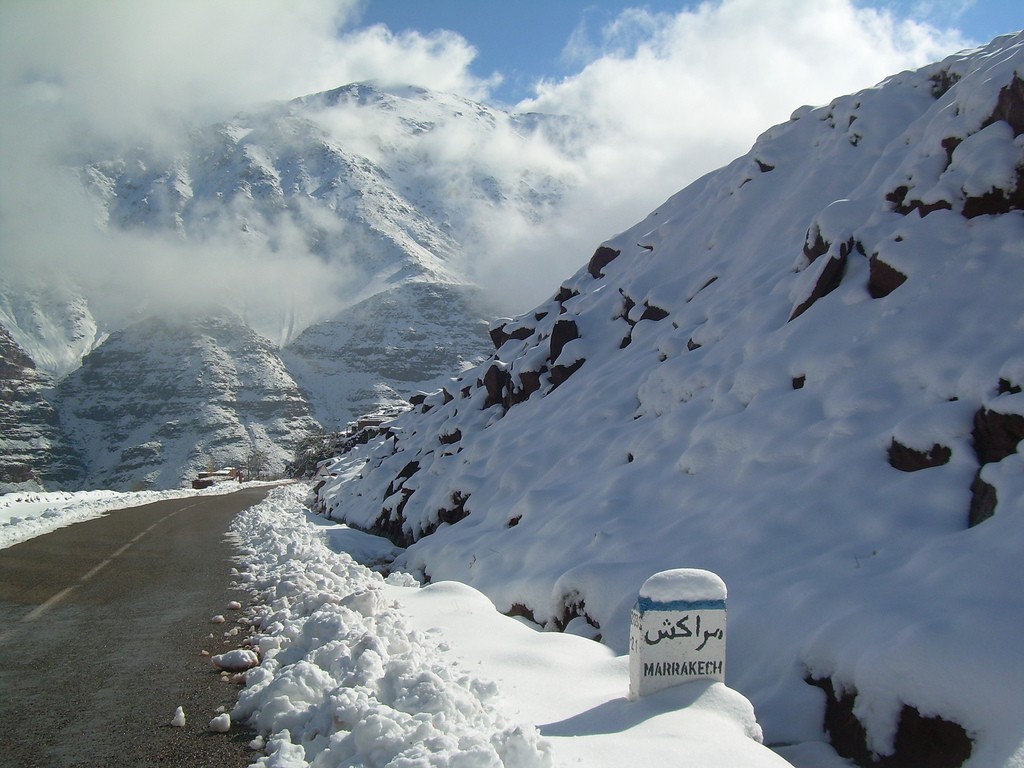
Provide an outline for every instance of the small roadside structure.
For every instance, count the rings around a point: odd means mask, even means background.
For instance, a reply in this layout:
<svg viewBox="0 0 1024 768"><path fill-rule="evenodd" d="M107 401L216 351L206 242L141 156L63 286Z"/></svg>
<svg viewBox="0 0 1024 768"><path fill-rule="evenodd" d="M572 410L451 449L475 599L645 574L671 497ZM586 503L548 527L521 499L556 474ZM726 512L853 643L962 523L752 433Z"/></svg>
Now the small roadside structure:
<svg viewBox="0 0 1024 768"><path fill-rule="evenodd" d="M209 487L221 482L230 481L242 482L243 474L241 470L237 468L230 467L219 470L202 472L198 473L197 477L192 483L192 489L201 489Z"/></svg>
<svg viewBox="0 0 1024 768"><path fill-rule="evenodd" d="M666 688L701 679L708 679L724 682L726 639L726 585L720 577L709 571L697 569L675 569L655 574L643 584L631 615L629 670L630 674L629 698L633 700Z"/></svg>

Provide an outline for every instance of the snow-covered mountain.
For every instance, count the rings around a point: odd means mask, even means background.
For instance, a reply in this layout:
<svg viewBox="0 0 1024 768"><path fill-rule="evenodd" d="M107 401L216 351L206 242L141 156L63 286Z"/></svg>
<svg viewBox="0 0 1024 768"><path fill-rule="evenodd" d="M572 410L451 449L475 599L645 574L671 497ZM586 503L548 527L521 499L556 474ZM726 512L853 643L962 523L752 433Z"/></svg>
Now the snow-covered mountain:
<svg viewBox="0 0 1024 768"><path fill-rule="evenodd" d="M494 307L478 287L425 281L408 282L375 295L347 309L336 318L308 327L281 352L288 369L318 409L315 415L322 424L341 425L376 411L394 412L406 408L410 394L442 377L475 363L489 352L488 323L484 319Z"/></svg>
<svg viewBox="0 0 1024 768"><path fill-rule="evenodd" d="M81 291L68 281L59 280L43 283L31 277L26 281L13 282L9 274L6 280L0 277L0 324L40 370L57 379L66 375L79 366L83 357L102 341L104 336Z"/></svg>
<svg viewBox="0 0 1024 768"><path fill-rule="evenodd" d="M88 459L87 485L176 485L205 453L232 455L249 451L249 437L227 450L226 435L239 433L235 416L222 421L217 405L200 401L208 395L222 405L224 392L192 387L179 394L166 385L181 378L149 379L150 371L177 372L176 355L193 347L200 332L214 348L237 350L243 335L235 323L218 320L227 312L279 348L280 358L265 349L245 374L254 382L293 376L307 405L288 414L312 412L329 431L363 414L399 404L428 383L488 354L487 322L508 309L473 284L473 246L486 215L496 211L530 222L548 215L567 184L525 150L547 124L564 131L567 121L535 115L512 115L449 94L360 83L239 114L228 121L195 129L180 145L139 146L110 159L84 161L78 174L95 205L99 226L131 254L128 270L136 277L152 267L151 285L118 287L118 273L100 293L76 288L73 279L40 288L23 275L0 287L0 322L43 371L63 379L58 403ZM286 414L238 417L256 432L266 431L284 442L271 453L278 459L295 445L300 423L285 430L268 422ZM291 273L317 275L317 289L297 293ZM189 251L201 254L176 271L174 258ZM127 421L120 416L127 406L135 414Z"/></svg>
<svg viewBox="0 0 1024 768"><path fill-rule="evenodd" d="M265 455L267 472L280 472L291 457L290 447L317 426L306 400L282 363L275 347L236 318L224 317L176 321L151 318L116 332L84 360L83 366L60 382L58 394L66 429L74 445L82 446L87 457L87 475L98 487L174 488L185 484L208 466L245 466L248 457L258 452Z"/></svg>
<svg viewBox="0 0 1024 768"><path fill-rule="evenodd" d="M410 545L397 564L435 581L454 579L484 590L499 608L552 628L595 634L625 653L631 607L641 584L654 572L677 567L705 568L720 573L730 588L727 682L753 701L768 744L795 744L830 737L837 750L866 764L950 766L1010 766L1024 763L1024 456L1018 450L1024 425L1024 32L812 109L807 106L761 136L746 155L690 185L629 230L603 244L545 305L491 327L496 352L387 425L384 436L336 460L316 502L334 517Z"/></svg>

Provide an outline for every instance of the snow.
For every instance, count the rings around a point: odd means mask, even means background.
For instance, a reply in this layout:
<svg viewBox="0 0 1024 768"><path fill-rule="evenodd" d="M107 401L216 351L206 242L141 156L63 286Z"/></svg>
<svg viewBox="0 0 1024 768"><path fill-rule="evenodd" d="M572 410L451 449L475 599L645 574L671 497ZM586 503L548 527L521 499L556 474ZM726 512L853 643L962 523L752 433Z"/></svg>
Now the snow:
<svg viewBox="0 0 1024 768"><path fill-rule="evenodd" d="M328 544L344 526L327 526L303 508L304 487L276 488L268 500L236 517L232 530L242 550L241 581L259 597L255 620L258 633L249 641L262 652L262 664L249 672L232 717L256 729L266 741L266 755L255 762L260 766L503 766L510 767L584 765L590 768L677 762L682 755L691 766L783 766L789 764L760 744L761 733L748 700L720 683L700 682L676 688L633 702L627 701L628 662L600 643L567 634L546 633L499 613L484 595L469 586L448 582L421 587L407 575L395 573L386 578Z"/></svg>
<svg viewBox="0 0 1024 768"><path fill-rule="evenodd" d="M225 733L229 731L231 727L231 718L229 713L224 713L213 717L209 723L209 727L211 731L219 733Z"/></svg>
<svg viewBox="0 0 1024 768"><path fill-rule="evenodd" d="M727 596L727 587L720 577L713 573L697 569L681 568L661 572L647 579L640 588L639 597L662 603L678 601L725 600Z"/></svg>
<svg viewBox="0 0 1024 768"><path fill-rule="evenodd" d="M227 483L200 490L184 489L159 491L120 492L107 490L79 491L49 491L13 492L0 495L0 550L68 525L99 517L112 510L143 505L170 499L230 493L241 488L265 483Z"/></svg>
<svg viewBox="0 0 1024 768"><path fill-rule="evenodd" d="M231 672L240 672L251 668L258 665L260 660L258 654L251 650L241 649L234 649L223 654L214 655L210 660L217 668Z"/></svg>
<svg viewBox="0 0 1024 768"><path fill-rule="evenodd" d="M729 586L728 685L753 702L766 742L795 745L789 757L821 752L824 696L805 678L830 678L838 691L856 692L855 712L866 729L869 748L889 754L903 706L959 723L974 744L968 768L1024 765L1024 559L1024 459L1020 452L981 467L972 433L979 410L1020 415L1024 396L999 384L1024 385L1024 330L1018 286L1024 283L1024 217L1020 212L965 216L970 201L997 187L1011 193L1024 163L1024 140L994 116L1001 95L1024 70L1024 32L816 108L799 110L794 119L763 134L748 154L678 193L636 226L603 244L620 253L595 277L585 266L563 283L554 299L511 321L531 334L505 343L492 357L386 425L386 437L354 450L326 468L316 507L355 528L396 530L413 542L394 565L432 583L459 582L481 592L500 612L526 614L548 629L588 626L614 654L626 651L630 610L642 585L654 574L683 567L712 571ZM889 464L893 440L923 452L938 444L951 452L948 463L908 473ZM999 497L994 517L968 527L973 481L978 472ZM907 277L882 297L868 291L875 258ZM819 278L830 261L846 260L834 290L808 304ZM571 322L579 332L555 361L548 356L556 324ZM584 364L555 388L549 368L579 360ZM541 389L516 402L527 372L539 379ZM509 375L498 404L483 384ZM944 71L960 79L943 95L934 93ZM643 319L646 304L668 313L662 320ZM807 256L820 235L826 252ZM458 506L457 522L441 519Z"/></svg>

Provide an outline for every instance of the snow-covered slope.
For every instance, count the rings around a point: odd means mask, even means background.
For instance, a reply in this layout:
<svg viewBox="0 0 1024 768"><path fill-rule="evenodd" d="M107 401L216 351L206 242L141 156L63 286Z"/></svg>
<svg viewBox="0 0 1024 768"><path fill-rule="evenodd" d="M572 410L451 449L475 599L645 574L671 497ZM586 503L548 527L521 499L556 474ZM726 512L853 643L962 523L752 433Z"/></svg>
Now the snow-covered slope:
<svg viewBox="0 0 1024 768"><path fill-rule="evenodd" d="M89 486L125 490L174 488L186 484L209 465L243 467L254 452L266 454L266 472L281 472L299 438L317 427L308 404L271 345L235 317L176 321L149 319L112 334L106 342L85 359L83 366L59 383L58 395L67 431L86 456Z"/></svg>
<svg viewBox="0 0 1024 768"><path fill-rule="evenodd" d="M456 579L480 588L502 609L559 629L582 616L614 649L625 651L629 609L643 580L659 570L686 566L714 570L729 584L729 684L753 700L768 743L815 741L827 727L837 748L862 760L896 752L903 764L951 765L996 766L1024 764L1024 558L1024 457L1016 450L1024 431L1024 329L1020 291L1024 269L1024 34L1013 35L818 108L804 108L760 137L748 154L686 188L630 230L604 244L547 304L493 328L496 354L390 424L388 436L341 461L368 461L357 478L326 482L318 501L333 516L411 545L400 562L432 580Z"/></svg>
<svg viewBox="0 0 1024 768"><path fill-rule="evenodd" d="M65 280L58 279L43 283L33 277L15 282L0 276L0 325L32 360L38 369L56 379L62 378L80 365L81 359L93 349L105 337L80 290Z"/></svg>

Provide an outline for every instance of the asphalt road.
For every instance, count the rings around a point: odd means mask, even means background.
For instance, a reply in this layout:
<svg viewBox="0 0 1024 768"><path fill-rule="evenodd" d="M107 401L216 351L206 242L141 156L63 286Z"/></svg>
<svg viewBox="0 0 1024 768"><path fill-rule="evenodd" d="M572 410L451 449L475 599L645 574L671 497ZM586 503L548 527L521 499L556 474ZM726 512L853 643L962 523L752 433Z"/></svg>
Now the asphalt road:
<svg viewBox="0 0 1024 768"><path fill-rule="evenodd" d="M215 654L237 646L246 632L225 640L224 635L241 613L227 609L231 599L246 603L247 594L232 590L230 571L235 550L225 537L231 518L267 495L264 487L224 495L185 498L121 510L0 550L0 762L6 767L59 767L245 766L257 756L246 747L252 735L236 725L229 734L213 733L207 726L219 705L231 709L238 695L235 685L224 682L202 650ZM185 728L169 726L178 705L186 710ZM224 615L228 624L210 623L216 614Z"/></svg>

